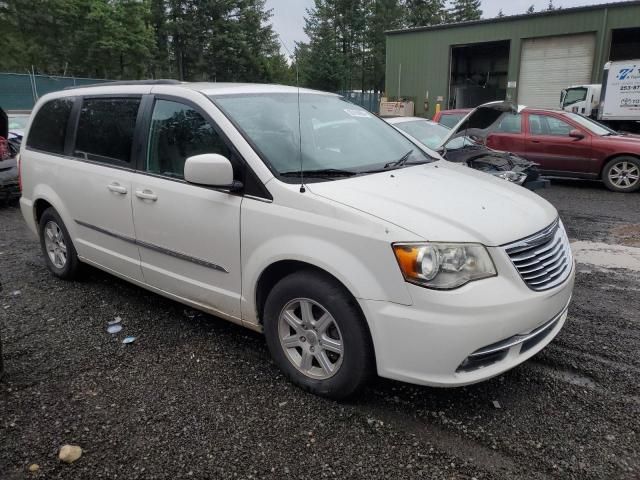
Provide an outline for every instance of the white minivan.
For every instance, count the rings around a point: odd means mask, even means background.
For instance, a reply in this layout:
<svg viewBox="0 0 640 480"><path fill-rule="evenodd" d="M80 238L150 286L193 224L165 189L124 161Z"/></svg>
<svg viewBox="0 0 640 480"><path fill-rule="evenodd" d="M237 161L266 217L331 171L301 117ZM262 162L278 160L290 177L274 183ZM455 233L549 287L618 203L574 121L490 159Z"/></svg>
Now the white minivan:
<svg viewBox="0 0 640 480"><path fill-rule="evenodd" d="M317 394L340 399L358 391L376 371L380 376L418 384L445 387L466 385L498 375L533 356L553 339L565 323L573 286L574 263L565 231L554 207L528 190L434 156L373 115L335 95L285 86L147 81L77 88L43 96L35 107L20 154L21 210L28 225L40 238L46 264L55 276L71 280L84 262L164 296L263 333L275 363L296 384Z"/></svg>

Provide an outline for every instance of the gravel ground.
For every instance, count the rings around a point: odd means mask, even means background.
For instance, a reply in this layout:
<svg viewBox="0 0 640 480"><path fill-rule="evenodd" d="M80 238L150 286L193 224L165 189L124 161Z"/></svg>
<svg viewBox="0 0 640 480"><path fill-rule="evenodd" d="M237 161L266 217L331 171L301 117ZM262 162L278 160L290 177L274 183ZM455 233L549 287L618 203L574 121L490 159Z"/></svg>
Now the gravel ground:
<svg viewBox="0 0 640 480"><path fill-rule="evenodd" d="M568 322L555 341L533 359L506 374L478 385L452 390L430 389L379 379L359 397L342 404L305 394L289 384L271 362L262 336L192 310L90 268L80 283L55 280L46 270L39 249L15 207L0 209L0 270L4 290L0 295L0 316L6 373L0 384L0 478L93 479L263 478L524 479L640 479L640 354L640 273L629 270L580 267ZM541 193L558 207L572 239L631 245L640 231L640 194L613 194L596 183L562 181ZM81 445L83 457L71 466L57 461L58 448L65 443ZM104 332L108 321L122 317L123 332L113 336ZM122 345L125 334L139 337L134 344ZM27 470L35 462L41 468L36 473Z"/></svg>

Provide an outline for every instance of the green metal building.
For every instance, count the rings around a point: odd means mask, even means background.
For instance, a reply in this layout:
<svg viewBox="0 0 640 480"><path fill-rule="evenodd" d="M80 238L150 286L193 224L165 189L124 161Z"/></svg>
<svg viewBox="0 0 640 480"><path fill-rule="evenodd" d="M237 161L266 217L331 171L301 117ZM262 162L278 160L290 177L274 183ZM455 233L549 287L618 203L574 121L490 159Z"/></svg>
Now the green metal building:
<svg viewBox="0 0 640 480"><path fill-rule="evenodd" d="M487 101L505 99L529 106L557 108L562 89L571 85L597 83L601 81L604 64L610 60L640 59L640 1L626 1L593 6L573 8L453 24L414 28L387 32L386 75L386 95L393 99L402 98L415 101L416 115L432 116L438 102L443 109L474 107Z"/></svg>

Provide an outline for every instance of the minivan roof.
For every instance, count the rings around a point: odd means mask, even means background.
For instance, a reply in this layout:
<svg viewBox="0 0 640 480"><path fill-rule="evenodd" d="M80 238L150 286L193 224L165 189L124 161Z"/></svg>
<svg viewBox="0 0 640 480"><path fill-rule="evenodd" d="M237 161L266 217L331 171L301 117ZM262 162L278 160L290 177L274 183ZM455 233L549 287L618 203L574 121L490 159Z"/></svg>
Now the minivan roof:
<svg viewBox="0 0 640 480"><path fill-rule="evenodd" d="M206 95L249 94L274 93L307 93L331 95L335 94L291 86L270 84L211 82L180 82L173 80L151 80L149 81L127 81L108 82L69 88L64 90L64 95L71 95L75 93L83 95L117 93L115 94L140 93L141 88L151 88L152 93L155 88L161 89L168 88L183 88L198 91Z"/></svg>

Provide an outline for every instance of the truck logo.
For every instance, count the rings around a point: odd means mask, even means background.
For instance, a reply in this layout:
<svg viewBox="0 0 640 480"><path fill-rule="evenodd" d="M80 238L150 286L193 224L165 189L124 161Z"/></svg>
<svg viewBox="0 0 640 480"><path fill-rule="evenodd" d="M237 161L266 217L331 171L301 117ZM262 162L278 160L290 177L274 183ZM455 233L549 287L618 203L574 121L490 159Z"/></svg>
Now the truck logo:
<svg viewBox="0 0 640 480"><path fill-rule="evenodd" d="M629 68L624 68L620 69L618 74L616 78L619 80L625 80L634 70L636 66L634 65L633 67Z"/></svg>

